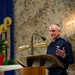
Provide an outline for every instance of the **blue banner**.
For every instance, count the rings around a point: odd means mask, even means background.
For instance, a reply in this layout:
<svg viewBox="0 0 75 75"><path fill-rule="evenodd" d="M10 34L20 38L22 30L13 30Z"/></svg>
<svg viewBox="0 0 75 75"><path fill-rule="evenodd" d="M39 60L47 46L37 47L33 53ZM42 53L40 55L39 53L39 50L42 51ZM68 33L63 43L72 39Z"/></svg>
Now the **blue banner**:
<svg viewBox="0 0 75 75"><path fill-rule="evenodd" d="M8 38L10 39L10 59L13 59L14 57L14 26L13 22L14 24L13 19L13 0L0 0L0 39L2 39L2 37L5 38L3 37ZM14 75L14 71L7 71L3 73L5 74L3 75ZM6 58L8 56L8 52L6 50ZM8 36L9 35L11 36Z"/></svg>

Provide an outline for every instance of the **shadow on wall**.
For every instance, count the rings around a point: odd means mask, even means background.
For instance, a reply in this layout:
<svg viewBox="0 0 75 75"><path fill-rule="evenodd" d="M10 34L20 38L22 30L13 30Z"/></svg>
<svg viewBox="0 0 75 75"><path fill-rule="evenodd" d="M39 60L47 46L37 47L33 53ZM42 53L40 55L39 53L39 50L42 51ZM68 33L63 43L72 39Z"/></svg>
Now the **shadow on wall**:
<svg viewBox="0 0 75 75"><path fill-rule="evenodd" d="M70 65L69 66L68 71L68 75L75 75L75 51L73 51L74 61L74 63Z"/></svg>
<svg viewBox="0 0 75 75"><path fill-rule="evenodd" d="M75 65L75 51L73 51L74 63Z"/></svg>
<svg viewBox="0 0 75 75"><path fill-rule="evenodd" d="M68 75L75 75L75 63L71 65L70 65L68 69Z"/></svg>

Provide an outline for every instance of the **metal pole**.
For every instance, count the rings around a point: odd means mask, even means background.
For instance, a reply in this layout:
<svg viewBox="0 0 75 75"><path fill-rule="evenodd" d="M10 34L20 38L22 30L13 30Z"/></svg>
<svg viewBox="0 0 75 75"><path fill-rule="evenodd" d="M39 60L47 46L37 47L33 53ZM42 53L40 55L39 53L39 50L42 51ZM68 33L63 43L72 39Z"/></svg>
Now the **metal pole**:
<svg viewBox="0 0 75 75"><path fill-rule="evenodd" d="M32 34L31 41L31 55L33 55L33 36Z"/></svg>

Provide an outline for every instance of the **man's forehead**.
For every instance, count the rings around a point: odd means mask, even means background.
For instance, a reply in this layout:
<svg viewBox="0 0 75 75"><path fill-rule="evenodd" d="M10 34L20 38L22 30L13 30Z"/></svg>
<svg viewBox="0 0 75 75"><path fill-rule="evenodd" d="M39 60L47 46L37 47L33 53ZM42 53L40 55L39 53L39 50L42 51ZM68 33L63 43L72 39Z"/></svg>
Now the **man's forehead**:
<svg viewBox="0 0 75 75"><path fill-rule="evenodd" d="M48 28L50 29L54 29L55 30L59 28L55 25L53 25Z"/></svg>

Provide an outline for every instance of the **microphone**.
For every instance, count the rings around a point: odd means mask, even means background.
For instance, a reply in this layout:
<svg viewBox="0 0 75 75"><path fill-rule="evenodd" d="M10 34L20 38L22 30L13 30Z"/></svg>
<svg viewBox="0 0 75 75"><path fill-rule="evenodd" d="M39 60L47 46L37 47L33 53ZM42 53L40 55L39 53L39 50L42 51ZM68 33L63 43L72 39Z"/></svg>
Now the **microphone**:
<svg viewBox="0 0 75 75"><path fill-rule="evenodd" d="M32 37L34 34L41 37L44 42L46 39L46 38L36 33L33 33Z"/></svg>
<svg viewBox="0 0 75 75"><path fill-rule="evenodd" d="M33 33L31 39L31 55L33 55L33 35L36 35L42 38L43 42L44 40L45 42L46 38L36 33Z"/></svg>

